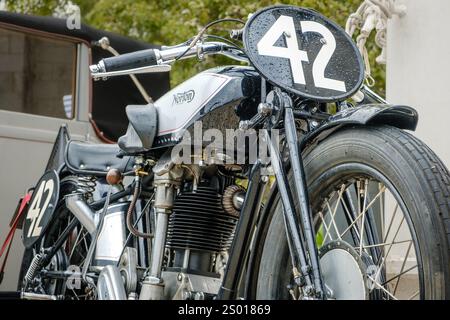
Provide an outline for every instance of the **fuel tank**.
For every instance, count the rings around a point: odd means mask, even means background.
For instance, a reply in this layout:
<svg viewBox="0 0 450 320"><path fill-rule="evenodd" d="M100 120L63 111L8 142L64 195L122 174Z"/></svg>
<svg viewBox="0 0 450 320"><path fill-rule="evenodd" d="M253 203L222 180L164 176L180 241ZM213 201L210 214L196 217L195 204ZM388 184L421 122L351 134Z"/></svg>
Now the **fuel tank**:
<svg viewBox="0 0 450 320"><path fill-rule="evenodd" d="M261 77L252 67L236 66L226 66L210 69L198 74L171 90L155 102L158 114L158 132L153 144L153 148L167 147L178 143L182 138L185 131L190 130L196 121L201 121L203 131L212 128L221 130L238 128L239 121L250 119L256 112L260 97Z"/></svg>

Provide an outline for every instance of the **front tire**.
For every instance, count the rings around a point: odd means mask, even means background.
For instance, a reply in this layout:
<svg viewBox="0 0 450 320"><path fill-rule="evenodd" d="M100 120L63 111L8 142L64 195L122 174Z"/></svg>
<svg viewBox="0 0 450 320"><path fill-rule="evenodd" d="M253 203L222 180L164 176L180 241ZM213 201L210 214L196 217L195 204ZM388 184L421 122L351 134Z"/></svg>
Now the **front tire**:
<svg viewBox="0 0 450 320"><path fill-rule="evenodd" d="M450 298L449 250L450 246L450 174L436 155L422 142L410 134L393 127L383 126L379 127L348 127L337 132L303 154L306 176L319 247L335 247L345 242L348 248L360 253L359 264L374 265L378 266L376 286L367 288L367 297L371 299L446 299ZM259 262L256 267L257 275L253 292L256 299L288 299L293 295L286 288L293 280L279 194L275 195L268 204L269 216L261 241L256 249ZM391 274L396 267L388 267L388 262L397 258L388 257L394 246L400 246L402 242L393 237L390 229L398 217L396 212L392 214L389 228L389 203L393 198L398 204L404 218L398 222L399 228L407 226L410 237L409 247L403 262L397 263L406 277L417 274L414 291L406 292L410 285L399 285L402 275L396 278ZM367 233L368 218L364 220L366 210L360 210L367 204L358 193L359 187L366 182L364 199L378 195L381 202L376 209L374 204L371 209L373 234L380 239L378 243ZM353 198L360 207L358 213L364 213L356 222L343 217L349 213L342 197L348 191L347 200ZM386 191L386 196L376 191L377 186ZM407 268L415 262L417 266L415 270ZM391 243L386 243L389 237L394 238ZM346 276L335 274L336 279ZM394 287L397 295L392 294Z"/></svg>

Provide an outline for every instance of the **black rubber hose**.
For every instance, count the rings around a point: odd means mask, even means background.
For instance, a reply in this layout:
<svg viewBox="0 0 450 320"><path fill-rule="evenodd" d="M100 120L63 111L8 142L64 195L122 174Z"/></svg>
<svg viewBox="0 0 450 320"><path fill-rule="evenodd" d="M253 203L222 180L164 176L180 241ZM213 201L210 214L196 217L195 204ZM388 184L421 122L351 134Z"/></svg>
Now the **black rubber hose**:
<svg viewBox="0 0 450 320"><path fill-rule="evenodd" d="M116 193L112 194L110 198L110 202L112 203L122 198L131 194L132 194L132 189L131 187L127 187L127 188L123 190ZM105 203L106 199L106 197L91 203L90 206L91 208L95 210L99 210L102 209Z"/></svg>

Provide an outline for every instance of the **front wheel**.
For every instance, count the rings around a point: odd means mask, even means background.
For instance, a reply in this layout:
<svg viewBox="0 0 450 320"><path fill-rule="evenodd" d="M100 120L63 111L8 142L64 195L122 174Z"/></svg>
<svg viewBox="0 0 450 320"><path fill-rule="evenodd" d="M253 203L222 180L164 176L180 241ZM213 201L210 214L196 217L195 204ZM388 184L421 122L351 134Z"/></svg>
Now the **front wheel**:
<svg viewBox="0 0 450 320"><path fill-rule="evenodd" d="M356 127L343 129L304 153L304 163L312 209L322 275L330 299L450 299L449 249L450 245L450 176L448 170L428 147L410 134L395 128L386 127ZM257 275L254 293L257 299L278 299L301 298L301 290L293 287L292 269L284 226L282 207L279 195L275 195L269 204L269 218L264 235L257 248L260 259L256 269Z"/></svg>

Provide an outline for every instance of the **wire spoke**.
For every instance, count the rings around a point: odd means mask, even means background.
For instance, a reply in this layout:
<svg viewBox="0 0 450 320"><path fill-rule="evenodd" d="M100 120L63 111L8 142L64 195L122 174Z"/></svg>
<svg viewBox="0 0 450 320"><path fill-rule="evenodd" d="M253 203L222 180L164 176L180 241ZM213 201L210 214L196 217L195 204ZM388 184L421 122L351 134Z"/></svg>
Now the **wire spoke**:
<svg viewBox="0 0 450 320"><path fill-rule="evenodd" d="M80 300L78 295L77 294L74 290L75 289L71 289L72 292L77 300Z"/></svg>
<svg viewBox="0 0 450 320"><path fill-rule="evenodd" d="M402 265L400 272L400 274L402 274L406 264L407 260L412 244L412 242L409 243L408 248L403 262ZM397 280L393 293L395 295L398 288L398 287L400 280L401 275Z"/></svg>
<svg viewBox="0 0 450 320"><path fill-rule="evenodd" d="M392 245L396 245L405 243L410 242L412 242L412 240L401 240L403 241L399 241L393 242L383 243L371 245L366 245L362 247L364 248L371 248L387 246ZM356 247L355 248L356 250Z"/></svg>
<svg viewBox="0 0 450 320"><path fill-rule="evenodd" d="M392 217L391 217L389 225L384 239L384 241L385 243L387 239L389 234L395 217L399 206L397 202L393 212Z"/></svg>
<svg viewBox="0 0 450 320"><path fill-rule="evenodd" d="M408 298L408 300L412 300L417 296L420 294L420 290L418 290L418 291Z"/></svg>
<svg viewBox="0 0 450 320"><path fill-rule="evenodd" d="M371 280L373 284L390 296L392 299L397 300L399 300L386 289L373 278L372 277L368 275L368 278Z"/></svg>
<svg viewBox="0 0 450 320"><path fill-rule="evenodd" d="M366 215L364 214L362 218L361 229L360 243L359 248L359 253L361 257L362 255L364 238L364 234L365 226L364 228L365 223L365 219ZM366 212L366 203L368 186L368 182L367 178L364 182L364 195L362 212ZM359 189L359 194L361 194L361 192Z"/></svg>
<svg viewBox="0 0 450 320"><path fill-rule="evenodd" d="M380 195L379 199L380 217L381 217L382 225L383 226L384 226L385 216L385 208L384 197L381 197ZM378 183L378 190L380 190L381 189L383 185L382 183Z"/></svg>
<svg viewBox="0 0 450 320"><path fill-rule="evenodd" d="M386 281L382 284L383 286L391 282L396 279L400 278L403 275L413 270L419 266L417 265L415 265L403 271L390 279Z"/></svg>
<svg viewBox="0 0 450 320"><path fill-rule="evenodd" d="M349 220L349 221L353 221L352 217L345 202L346 201L341 201L342 203L342 205L347 216ZM355 230L357 238L358 237L360 237L359 231L356 227L354 230ZM351 201L350 197L349 196L349 201Z"/></svg>
<svg viewBox="0 0 450 320"><path fill-rule="evenodd" d="M75 243L72 248L71 252L69 256L69 262L72 257L74 252L77 247L78 246L80 245L83 240L84 242L87 234L88 233L84 232L84 228L81 228L81 229L75 241Z"/></svg>
<svg viewBox="0 0 450 320"><path fill-rule="evenodd" d="M367 206L365 209L365 211L361 212L355 219L344 231L340 236L342 237L352 228L355 223L357 223L360 218L364 215L367 210L371 208L371 206L375 203L378 198L386 189L386 188L384 185L383 187L378 193L371 201Z"/></svg>
<svg viewBox="0 0 450 320"><path fill-rule="evenodd" d="M322 225L324 226L326 234L325 235L323 241L324 242L326 241L328 234L330 234L330 238L331 242L333 240L330 233L329 228L328 228L326 223L322 212L319 212L319 217L320 217L322 221Z"/></svg>
<svg viewBox="0 0 450 320"><path fill-rule="evenodd" d="M391 243L388 248L386 253L381 260L381 262L378 266L378 270L376 275L375 278L377 278L382 269L384 265L386 260L386 256L388 256L391 250L393 245ZM400 230L400 228L403 223L405 218L403 216L398 228L393 238L393 242L394 242Z"/></svg>
<svg viewBox="0 0 450 320"><path fill-rule="evenodd" d="M329 229L331 227L331 223L332 224L337 235L339 239L343 239L341 237L335 221L335 216L341 200L342 199L342 195L345 190L345 184L343 184L338 194L338 199L336 200L336 204L334 210L332 210L328 200L326 200L326 204L328 209L331 214L331 221L329 224L327 229ZM326 238L326 236L324 239L325 242ZM331 232L330 234L330 239L331 237Z"/></svg>

